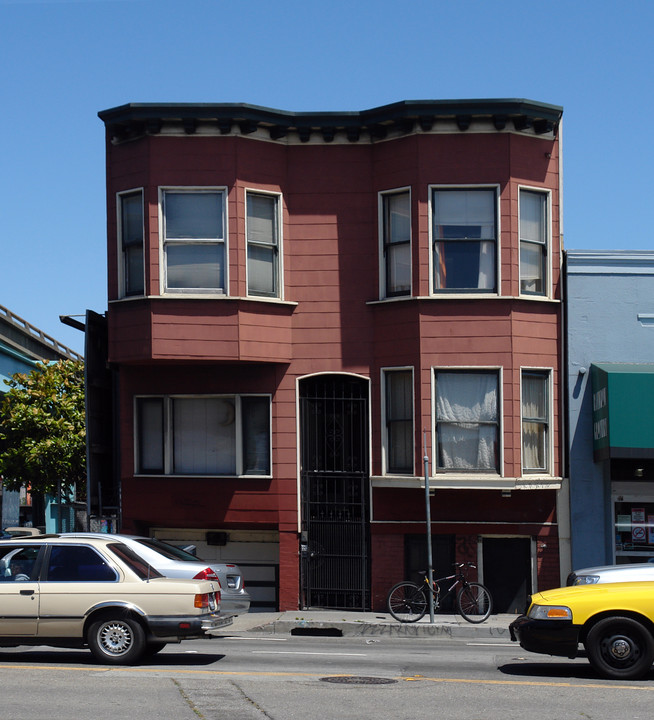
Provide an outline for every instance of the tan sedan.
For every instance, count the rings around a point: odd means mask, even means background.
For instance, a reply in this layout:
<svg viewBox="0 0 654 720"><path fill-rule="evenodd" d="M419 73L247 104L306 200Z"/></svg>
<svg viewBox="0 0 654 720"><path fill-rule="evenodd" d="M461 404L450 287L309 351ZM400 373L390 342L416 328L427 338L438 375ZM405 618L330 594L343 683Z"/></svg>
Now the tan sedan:
<svg viewBox="0 0 654 720"><path fill-rule="evenodd" d="M212 637L208 633L231 623L231 619L220 617L220 586L216 581L166 579L130 548L112 538L67 538L48 535L0 541L0 646L35 645L50 645L58 647L88 647L98 661L110 664L131 664L162 649L168 643L197 638Z"/></svg>

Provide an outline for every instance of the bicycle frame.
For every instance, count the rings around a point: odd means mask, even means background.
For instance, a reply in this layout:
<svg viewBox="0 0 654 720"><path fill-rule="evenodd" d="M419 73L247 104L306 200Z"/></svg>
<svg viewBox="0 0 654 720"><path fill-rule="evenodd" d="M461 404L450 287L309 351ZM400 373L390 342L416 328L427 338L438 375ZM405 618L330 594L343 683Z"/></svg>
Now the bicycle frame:
<svg viewBox="0 0 654 720"><path fill-rule="evenodd" d="M431 592L434 599L434 604L435 608L439 607L442 601L449 597L460 584L464 587L467 583L467 580L463 574L461 572L435 579L432 582ZM447 590L442 591L439 583L450 580L454 580ZM425 577L424 583L429 587L429 581L427 577Z"/></svg>

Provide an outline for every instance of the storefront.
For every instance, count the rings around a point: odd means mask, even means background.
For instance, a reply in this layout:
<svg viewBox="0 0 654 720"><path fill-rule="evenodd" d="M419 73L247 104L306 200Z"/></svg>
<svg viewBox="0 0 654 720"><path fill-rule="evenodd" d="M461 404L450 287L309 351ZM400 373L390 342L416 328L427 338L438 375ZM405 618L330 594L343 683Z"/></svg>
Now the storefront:
<svg viewBox="0 0 654 720"><path fill-rule="evenodd" d="M611 521L613 529L614 562L618 564L654 561L654 405L654 364L597 363L591 365L593 425L593 454L595 462L603 464L610 478L611 505Z"/></svg>

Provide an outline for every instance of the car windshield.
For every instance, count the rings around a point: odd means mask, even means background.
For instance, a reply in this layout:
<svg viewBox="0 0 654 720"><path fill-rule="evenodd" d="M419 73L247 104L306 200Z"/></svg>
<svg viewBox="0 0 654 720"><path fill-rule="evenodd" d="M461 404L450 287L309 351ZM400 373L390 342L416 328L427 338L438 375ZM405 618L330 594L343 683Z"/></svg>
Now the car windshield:
<svg viewBox="0 0 654 720"><path fill-rule="evenodd" d="M143 539L139 538L137 542L161 554L170 559L187 562L202 562L202 560L196 556L180 548L153 538L148 539L144 538Z"/></svg>
<svg viewBox="0 0 654 720"><path fill-rule="evenodd" d="M139 578L144 579L160 578L164 576L148 563L129 547L121 543L113 543L108 545L108 549L123 561Z"/></svg>

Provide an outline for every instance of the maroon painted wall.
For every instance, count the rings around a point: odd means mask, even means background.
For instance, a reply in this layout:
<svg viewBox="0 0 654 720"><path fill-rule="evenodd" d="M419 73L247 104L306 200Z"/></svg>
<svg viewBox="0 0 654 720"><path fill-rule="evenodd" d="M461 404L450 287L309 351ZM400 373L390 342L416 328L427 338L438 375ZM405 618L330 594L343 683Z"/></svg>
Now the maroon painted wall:
<svg viewBox="0 0 654 720"><path fill-rule="evenodd" d="M377 144L283 144L230 136L153 136L107 147L110 362L120 368L121 481L125 528L144 531L151 526L279 529L282 607L297 607L297 448L296 379L315 372L349 372L371 379L371 472L381 474L380 376L382 367L413 365L416 379L416 475L422 474L422 426L430 448L432 367L437 366L498 366L503 368L503 474L520 477L520 367L553 367L554 417L559 418L560 306L555 301L519 299L518 185L551 189L553 298L559 299L559 144L550 138L504 133L415 134ZM250 479L134 477L133 396L140 393L249 392L273 392L273 476L271 480ZM500 297L480 300L429 297L429 185L498 184L500 192ZM228 188L229 298L184 299L160 297L158 188L162 186L224 186ZM245 188L282 192L283 214L284 303L246 299ZM411 186L412 198L413 299L379 304L378 191ZM149 298L119 300L115 193L143 186L146 199L146 287ZM374 489L375 518L394 521L419 519L421 510L402 489ZM455 527L460 510L502 520L510 532L512 519L500 503L474 504L480 492L451 490L446 519ZM376 598L393 573L400 547L389 548L389 538L398 532L374 526L373 559ZM537 524L556 521L554 491L522 492L521 506L533 524L533 534L553 532ZM561 476L561 430L557 421L552 428L555 464L551 474Z"/></svg>

